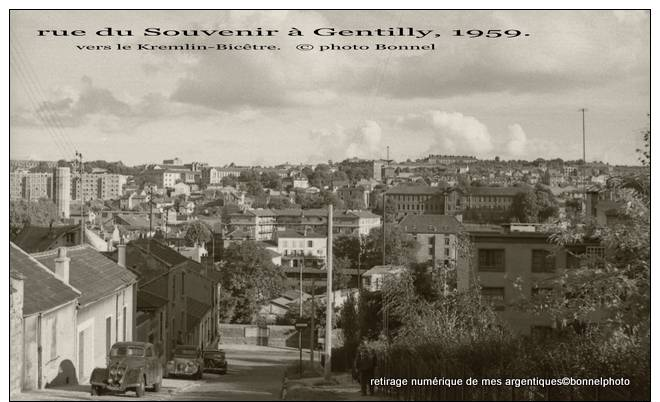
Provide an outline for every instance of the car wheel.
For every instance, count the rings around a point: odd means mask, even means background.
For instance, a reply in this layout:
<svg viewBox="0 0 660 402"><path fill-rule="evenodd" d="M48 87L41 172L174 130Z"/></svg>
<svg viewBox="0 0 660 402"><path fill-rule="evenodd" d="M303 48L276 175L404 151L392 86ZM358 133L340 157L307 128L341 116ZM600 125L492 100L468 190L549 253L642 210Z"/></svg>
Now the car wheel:
<svg viewBox="0 0 660 402"><path fill-rule="evenodd" d="M203 373L201 369L200 369L195 376L196 381L197 380L201 380L203 377Z"/></svg>
<svg viewBox="0 0 660 402"><path fill-rule="evenodd" d="M140 398L144 396L145 392L145 382L143 377L141 377L140 380L138 387L136 387L135 392L137 397Z"/></svg>
<svg viewBox="0 0 660 402"><path fill-rule="evenodd" d="M153 384L153 392L159 392L161 388L162 382L161 382L162 380L158 382Z"/></svg>
<svg viewBox="0 0 660 402"><path fill-rule="evenodd" d="M91 389L91 395L94 396L98 396L102 394L102 388L99 386L92 386Z"/></svg>

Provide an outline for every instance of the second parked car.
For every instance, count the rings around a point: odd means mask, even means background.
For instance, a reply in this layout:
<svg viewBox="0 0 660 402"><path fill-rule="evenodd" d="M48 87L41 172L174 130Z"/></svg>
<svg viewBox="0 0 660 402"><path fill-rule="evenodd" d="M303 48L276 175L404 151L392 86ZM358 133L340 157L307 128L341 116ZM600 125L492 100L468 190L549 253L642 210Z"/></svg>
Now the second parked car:
<svg viewBox="0 0 660 402"><path fill-rule="evenodd" d="M227 374L227 363L225 353L223 350L215 349L205 350L203 352L204 371L209 372L223 374Z"/></svg>
<svg viewBox="0 0 660 402"><path fill-rule="evenodd" d="M178 345L175 348L172 360L167 363L166 377L183 376L187 376L196 379L201 379L203 375L203 370L204 366L200 351L195 345Z"/></svg>

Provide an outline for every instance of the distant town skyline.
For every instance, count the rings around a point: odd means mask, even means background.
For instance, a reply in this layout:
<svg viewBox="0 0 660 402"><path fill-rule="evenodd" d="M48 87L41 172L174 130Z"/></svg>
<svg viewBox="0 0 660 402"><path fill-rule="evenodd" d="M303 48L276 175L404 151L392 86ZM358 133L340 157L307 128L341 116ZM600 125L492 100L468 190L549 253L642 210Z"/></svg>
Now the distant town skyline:
<svg viewBox="0 0 660 402"><path fill-rule="evenodd" d="M432 154L467 154L482 159L552 159L577 160L582 158L582 122L579 108L586 108L586 160L637 166L642 131L649 125L650 99L650 17L647 12L617 11L203 11L88 11L10 12L10 158L16 159L50 160L71 159L76 149L88 160L122 161L128 165L159 163L173 157L220 166L233 162L239 165L270 165L326 162L352 158L385 159L388 144L391 158L402 162ZM104 27L141 31L148 26L175 29L230 29L271 28L285 32L294 26L307 34L302 37L154 37L37 37L38 29L84 29L91 32ZM150 51L82 50L76 47L121 44L249 43L278 45L280 51ZM353 29L404 27L439 30L444 36L436 39L396 37L316 37L308 34L318 27ZM361 45L380 43L404 45L436 43L436 51L298 51L295 47L298 43ZM452 29L513 28L530 33L530 37L505 39L448 37Z"/></svg>

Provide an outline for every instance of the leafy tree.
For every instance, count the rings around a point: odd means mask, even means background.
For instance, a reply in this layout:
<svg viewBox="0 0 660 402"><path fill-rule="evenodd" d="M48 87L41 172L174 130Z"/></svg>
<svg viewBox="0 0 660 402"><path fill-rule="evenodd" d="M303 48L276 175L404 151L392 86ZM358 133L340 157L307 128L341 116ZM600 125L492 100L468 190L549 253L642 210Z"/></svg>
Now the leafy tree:
<svg viewBox="0 0 660 402"><path fill-rule="evenodd" d="M282 271L272 263L271 258L265 247L254 241L234 242L224 251L221 272L221 282L223 289L223 298L220 302L225 309L223 319L230 322L241 323L250 323L254 321L260 308L268 301L280 294L283 288L285 277Z"/></svg>
<svg viewBox="0 0 660 402"><path fill-rule="evenodd" d="M60 219L58 215L57 207L53 201L48 199L41 199L35 202L30 202L26 200L10 200L10 238L14 238L24 227L29 225L38 226L48 226L52 224L60 223Z"/></svg>
<svg viewBox="0 0 660 402"><path fill-rule="evenodd" d="M207 225L200 221L194 221L189 224L185 234L184 239L188 245L192 245L203 244L211 240L212 236L211 232Z"/></svg>
<svg viewBox="0 0 660 402"><path fill-rule="evenodd" d="M555 198L548 188L544 186L537 186L533 191L521 192L517 193L514 197L510 209L511 216L521 222L543 222L556 215L558 211L557 202Z"/></svg>
<svg viewBox="0 0 660 402"><path fill-rule="evenodd" d="M418 243L411 236L404 232L398 225L392 224L386 224L385 233L385 264L402 265L409 265L415 261L415 253L418 247ZM382 228L373 228L365 240L365 265L369 268L374 266L383 264L383 245Z"/></svg>

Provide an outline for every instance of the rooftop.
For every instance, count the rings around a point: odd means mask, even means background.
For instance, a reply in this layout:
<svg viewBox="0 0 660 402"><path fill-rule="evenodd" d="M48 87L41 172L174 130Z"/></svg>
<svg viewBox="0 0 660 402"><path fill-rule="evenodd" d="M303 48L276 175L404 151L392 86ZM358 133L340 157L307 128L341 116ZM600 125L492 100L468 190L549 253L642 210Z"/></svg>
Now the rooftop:
<svg viewBox="0 0 660 402"><path fill-rule="evenodd" d="M23 250L29 253L41 252L49 250L55 241L61 236L67 233L81 230L79 225L54 225L52 226L26 226L17 236L14 240L14 243Z"/></svg>
<svg viewBox="0 0 660 402"><path fill-rule="evenodd" d="M10 265L12 272L23 275L24 285L23 315L28 316L43 311L47 311L73 301L80 296L80 292L76 289L60 280L53 272L41 263L14 244L10 242Z"/></svg>
<svg viewBox="0 0 660 402"><path fill-rule="evenodd" d="M117 291L135 282L137 278L134 274L103 255L88 245L67 248L67 256L70 260L70 284L82 293L78 302L83 306L92 303ZM57 249L42 253L36 254L32 256L53 272L55 269L55 260L57 256Z"/></svg>
<svg viewBox="0 0 660 402"><path fill-rule="evenodd" d="M456 233L462 230L461 224L454 216L446 215L431 214L427 215L407 215L399 224L403 231L409 233Z"/></svg>
<svg viewBox="0 0 660 402"><path fill-rule="evenodd" d="M441 194L445 188L441 186L412 185L408 185L402 184L387 190L387 195L430 195Z"/></svg>

